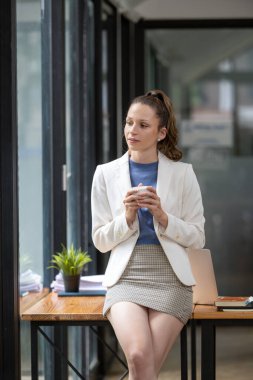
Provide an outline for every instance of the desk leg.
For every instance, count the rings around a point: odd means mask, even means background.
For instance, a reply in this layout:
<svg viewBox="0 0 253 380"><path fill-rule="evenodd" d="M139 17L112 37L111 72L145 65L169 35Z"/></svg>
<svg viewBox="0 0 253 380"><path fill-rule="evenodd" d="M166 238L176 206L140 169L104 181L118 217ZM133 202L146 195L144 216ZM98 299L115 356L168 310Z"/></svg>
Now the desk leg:
<svg viewBox="0 0 253 380"><path fill-rule="evenodd" d="M216 376L216 347L215 326L212 320L202 320L201 323L201 380L215 380Z"/></svg>
<svg viewBox="0 0 253 380"><path fill-rule="evenodd" d="M32 322L31 323L31 331L30 329L31 335L31 370L32 380L38 380L38 332L36 323Z"/></svg>
<svg viewBox="0 0 253 380"><path fill-rule="evenodd" d="M191 380L196 380L196 342L196 322L193 318L190 322L191 326Z"/></svg>
<svg viewBox="0 0 253 380"><path fill-rule="evenodd" d="M181 344L181 380L188 380L188 369L187 350L187 326L184 326L181 332L180 340Z"/></svg>

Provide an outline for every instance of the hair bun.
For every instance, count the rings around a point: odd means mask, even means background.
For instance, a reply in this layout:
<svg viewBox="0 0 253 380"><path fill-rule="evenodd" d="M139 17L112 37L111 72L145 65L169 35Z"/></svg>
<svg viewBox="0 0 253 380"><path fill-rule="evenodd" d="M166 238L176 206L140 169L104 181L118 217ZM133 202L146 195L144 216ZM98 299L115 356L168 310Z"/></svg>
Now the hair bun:
<svg viewBox="0 0 253 380"><path fill-rule="evenodd" d="M151 96L156 98L163 102L164 102L164 100L163 96L160 92L155 90L152 90L148 92L144 95L149 96Z"/></svg>

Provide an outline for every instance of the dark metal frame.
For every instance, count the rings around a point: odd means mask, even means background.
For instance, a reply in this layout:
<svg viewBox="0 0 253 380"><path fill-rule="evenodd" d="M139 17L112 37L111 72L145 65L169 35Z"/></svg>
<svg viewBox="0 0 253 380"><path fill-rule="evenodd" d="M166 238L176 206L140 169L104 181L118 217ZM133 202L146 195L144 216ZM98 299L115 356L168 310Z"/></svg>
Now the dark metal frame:
<svg viewBox="0 0 253 380"><path fill-rule="evenodd" d="M199 20L201 19L190 19L186 20L178 19L170 20L166 19L162 20L145 20L141 21L142 27L145 29L196 29L200 29L234 28L252 28L253 24L253 19L205 19Z"/></svg>
<svg viewBox="0 0 253 380"><path fill-rule="evenodd" d="M138 96L143 94L145 90L145 35L145 25L143 21L139 21L135 26L135 64L134 62L135 68L135 96Z"/></svg>
<svg viewBox="0 0 253 380"><path fill-rule="evenodd" d="M42 122L43 176L43 253L44 269L48 266L52 253L61 250L61 244L66 245L66 193L63 188L63 166L66 162L65 113L65 31L64 22L65 18L64 7L64 0L56 2L51 0L44 3L44 8L42 12L41 32L42 36ZM45 374L46 378L57 378L59 375L62 380L68 380L67 368L56 355L51 366L51 351L45 350L44 352L47 364L45 367ZM65 348L64 349L67 353L67 332L58 327L53 330L54 339ZM44 286L49 286L55 275L55 271L44 271Z"/></svg>
<svg viewBox="0 0 253 380"><path fill-rule="evenodd" d="M181 380L188 380L188 325L191 333L191 379L196 380L197 376L196 365L196 331L197 325L200 325L201 331L201 380L216 380L216 370L215 366L216 362L216 327L221 326L240 326L244 327L249 326L253 326L253 319L196 319L191 319L187 325L181 331L180 337L181 371ZM44 331L39 327L44 326L81 326L79 325L89 326L101 342L118 359L125 368L128 368L123 360L119 357L117 353L97 332L94 328L94 326L104 327L108 325L109 321L99 321L89 320L85 321L30 321L31 333L31 344L32 376L32 380L38 380L38 349L38 331L49 341L51 340ZM58 353L59 357L67 363L67 356L59 347L58 343L51 341L52 346ZM127 372L120 378L122 379L126 376ZM79 378L83 379L82 374Z"/></svg>
<svg viewBox="0 0 253 380"><path fill-rule="evenodd" d="M18 256L18 196L17 173L17 98L16 69L16 2L13 0L0 3L0 55L1 59L0 64L0 237L0 340L0 378L3 380L18 380L20 377L20 364L19 309Z"/></svg>
<svg viewBox="0 0 253 380"><path fill-rule="evenodd" d="M122 119L124 122L126 115L127 111L131 100L135 97L135 86L134 82L135 78L134 66L135 62L135 54L134 50L135 46L134 41L134 30L135 26L133 22L132 22L123 16L121 18L121 47L122 75Z"/></svg>
<svg viewBox="0 0 253 380"><path fill-rule="evenodd" d="M191 329L192 364L192 380L196 380L196 327L199 323L201 330L201 380L216 380L216 327L224 326L237 327L235 326L246 327L248 326L253 327L253 319L241 319L200 319L192 320Z"/></svg>
<svg viewBox="0 0 253 380"><path fill-rule="evenodd" d="M66 244L66 193L62 187L62 166L66 163L65 132L65 41L64 18L64 1L55 2L51 0L46 2L41 23L42 27L42 107L43 163L43 244L44 268L47 268L52 253L61 249L61 244ZM54 277L54 271L45 271L44 276L44 286L49 286Z"/></svg>
<svg viewBox="0 0 253 380"><path fill-rule="evenodd" d="M96 156L98 148L97 144L99 139L96 138L95 121L96 114L101 110L100 106L96 104L95 99L95 69L94 65L95 53L93 49L97 48L91 44L96 42L92 41L89 35L90 31L98 40L95 24L95 20L92 20L89 14L90 10L86 0L85 1L81 0L83 4L80 6L83 13L83 19L79 21L82 26L82 41L80 41L80 50L82 48L82 62L83 88L79 90L83 101L82 106L83 110L82 119L82 123L80 123L80 139L81 143L80 152L80 172L85 174L84 176L80 175L80 191L82 199L81 202L81 218L80 222L83 227L81 233L81 246L88 250L91 254L93 261L89 265L90 272L97 273L97 265L96 252L91 239L91 219L90 194L92 178L96 165ZM93 128L89 128L92 124Z"/></svg>
<svg viewBox="0 0 253 380"><path fill-rule="evenodd" d="M123 75L122 76L122 95L121 93L122 101L122 120L125 120L126 114L129 104L131 97L131 80L130 57L133 56L133 52L131 52L130 37L130 30L132 22L123 16L121 18L121 51L122 71Z"/></svg>
<svg viewBox="0 0 253 380"><path fill-rule="evenodd" d="M40 326L37 326L37 330L34 336L35 339L37 331L43 336L54 349L58 354L68 365L78 377L84 380L86 379L68 359L65 355L65 354L49 337L43 330ZM125 377L128 373L127 365L126 364L114 350L108 345L106 341L102 339L93 326L89 326L91 331L92 331L99 341L112 353L123 366L123 367L127 369L126 371L121 378L121 379L125 378Z"/></svg>
<svg viewBox="0 0 253 380"><path fill-rule="evenodd" d="M253 319L240 319L209 319L195 320L200 323L201 329L201 379L206 380L216 380L216 327L221 326L229 326L233 327L240 326L242 327L251 326L253 327ZM196 380L196 376L191 379Z"/></svg>
<svg viewBox="0 0 253 380"><path fill-rule="evenodd" d="M70 16L70 49L72 56L70 60L70 111L71 129L70 133L71 145L71 162L75 167L75 174L71 176L71 180L68 190L74 197L73 201L70 205L73 220L76 232L72 233L76 245L88 251L92 258L92 262L89 265L89 274L97 273L97 259L95 250L91 241L91 223L90 194L92 177L95 168L97 151L96 146L101 143L100 139L96 139L96 129L89 127L95 125L94 121L95 117L99 119L99 115L100 103L95 101L95 96L99 99L101 95L99 91L95 94L93 90L95 79L95 72L99 72L99 65L94 67L94 56L91 47L92 42L91 35L96 32L95 38L99 41L99 32L94 30L95 28L93 22L89 16L90 8L87 0L79 0L71 3ZM89 329L81 329L80 333L81 337L81 357L86 359L82 361L83 373L86 373L85 362L90 362L90 356L95 345L93 336L90 333ZM99 16L99 2L96 2L95 15Z"/></svg>
<svg viewBox="0 0 253 380"><path fill-rule="evenodd" d="M106 30L108 37L107 43L108 43L107 61L108 73L108 80L109 84L108 89L108 97L109 119L110 130L109 133L109 141L110 147L109 160L114 160L117 156L117 102L118 104L117 95L117 21L116 19L117 15L117 11L114 7L110 7L112 12L112 14L108 16L106 20L102 22L102 30Z"/></svg>
<svg viewBox="0 0 253 380"><path fill-rule="evenodd" d="M38 321L33 321L30 323L31 329L31 352L32 374L32 380L38 380L38 332L42 335L55 351L60 360L70 366L77 376L81 379L85 379L84 375L78 371L74 365L69 361L65 351L59 347L63 347L57 342L52 340L50 336L40 327L45 326L56 326L61 327L65 329L70 326L83 326L90 327L90 330L94 333L97 338L117 359L121 363L126 370L127 366L117 353L101 336L94 328L94 326L98 326L103 327L108 326L109 322L107 321L100 321L88 320L86 321L58 321L54 322ZM123 374L122 379L127 375L128 371ZM83 367L83 372L87 372Z"/></svg>
<svg viewBox="0 0 253 380"><path fill-rule="evenodd" d="M103 321L88 320L84 321L30 321L31 333L31 352L32 374L32 380L38 380L38 333L42 334L42 335L53 348L56 352L60 359L61 359L68 364L80 379L85 380L85 378L73 365L68 359L64 351L61 350L59 345L55 342L45 333L41 326L55 326L67 328L69 326L89 326L92 331L100 341L116 358L122 365L126 370L120 378L119 380L123 380L127 376L128 372L128 368L126 364L120 357L117 353L97 332L94 328L94 326L104 327L108 325L110 321ZM181 376L181 380L188 380L188 376L187 339L187 326L184 326L181 332Z"/></svg>
<svg viewBox="0 0 253 380"><path fill-rule="evenodd" d="M94 100L95 104L95 112L94 127L96 142L95 140L96 154L95 158L96 164L101 163L103 159L103 150L102 127L102 48L102 43L101 45L102 37L102 11L101 0L93 0L94 6L94 15L95 29L94 54L95 52L94 60L95 92Z"/></svg>

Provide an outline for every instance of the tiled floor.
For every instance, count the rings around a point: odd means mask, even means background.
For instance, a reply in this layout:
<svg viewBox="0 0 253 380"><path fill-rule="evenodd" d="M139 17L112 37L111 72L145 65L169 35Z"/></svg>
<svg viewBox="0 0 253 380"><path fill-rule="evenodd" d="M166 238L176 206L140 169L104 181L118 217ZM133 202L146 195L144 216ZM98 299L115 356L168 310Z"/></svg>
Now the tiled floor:
<svg viewBox="0 0 253 380"><path fill-rule="evenodd" d="M216 380L253 380L253 333L252 328L223 327L221 328L217 328L216 341ZM180 380L180 342L178 340L168 357L160 373L159 380ZM124 373L124 369L115 362L110 371L104 380L119 380L120 376ZM198 369L197 380L200 380L200 345L199 332L198 330L197 339L197 365Z"/></svg>

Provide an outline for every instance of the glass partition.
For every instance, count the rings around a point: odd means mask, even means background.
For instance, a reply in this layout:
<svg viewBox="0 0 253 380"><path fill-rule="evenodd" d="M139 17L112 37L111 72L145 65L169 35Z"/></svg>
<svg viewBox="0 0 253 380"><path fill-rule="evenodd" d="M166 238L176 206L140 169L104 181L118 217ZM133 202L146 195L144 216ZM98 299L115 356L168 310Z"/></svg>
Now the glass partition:
<svg viewBox="0 0 253 380"><path fill-rule="evenodd" d="M253 178L252 174L253 162L253 29L220 29L178 29L150 30L146 32L146 88L159 87L169 94L174 104L180 136L180 145L183 151L183 160L192 163L198 178L202 191L206 221L206 247L211 249L220 294L234 295L251 294L252 286L253 212Z"/></svg>
<svg viewBox="0 0 253 380"><path fill-rule="evenodd" d="M90 206L89 202L90 184L91 175L90 175L92 156L92 140L91 136L94 132L88 126L93 125L94 95L94 54L93 50L94 42L94 7L92 1L80 2L76 0L65 0L65 25L66 95L66 115L67 189L67 246L73 245L88 252L93 261L85 269L84 274L88 275L94 272L96 267L96 258L89 243L90 227L89 210ZM74 365L85 377L89 378L89 372L91 363L96 361L97 355L97 347L96 342L88 327L74 326L76 327L68 327L68 347L69 359ZM79 377L68 367L68 378L73 380Z"/></svg>
<svg viewBox="0 0 253 380"><path fill-rule="evenodd" d="M43 230L42 223L43 219L42 214L42 133L41 110L41 40L40 17L40 0L28 1L17 0L17 68L18 102L18 163L19 171L18 175L19 179L19 248L20 270L20 291L24 297L28 292L40 290L42 286L43 270L43 249L42 234ZM30 379L30 366L29 337L29 324L21 321L21 365L22 379Z"/></svg>

